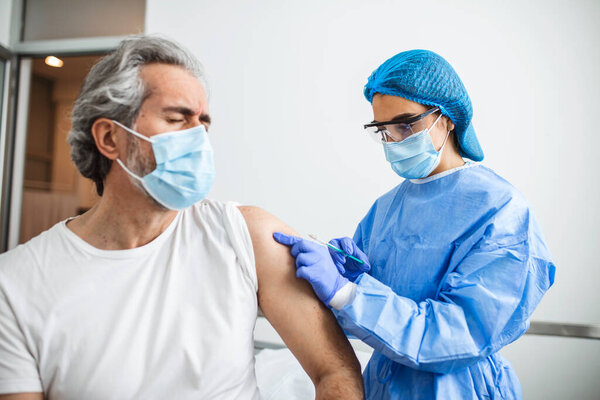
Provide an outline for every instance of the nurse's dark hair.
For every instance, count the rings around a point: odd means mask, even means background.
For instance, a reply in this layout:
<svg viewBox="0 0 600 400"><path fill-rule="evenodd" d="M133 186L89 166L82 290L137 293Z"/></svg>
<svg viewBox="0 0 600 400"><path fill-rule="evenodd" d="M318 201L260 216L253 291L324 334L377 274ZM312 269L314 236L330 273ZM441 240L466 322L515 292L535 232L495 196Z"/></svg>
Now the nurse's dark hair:
<svg viewBox="0 0 600 400"><path fill-rule="evenodd" d="M173 41L157 36L136 35L128 37L121 42L116 50L103 58L93 66L84 81L72 111L72 127L68 135L68 142L71 147L71 157L81 175L94 181L98 194L102 196L104 189L104 180L111 166L111 161L100 153L96 145L90 129L98 118L106 118L118 121L126 126L132 126L138 115L141 106L148 93L140 76L140 69L147 64L159 63L178 66L192 73L206 87L202 66L192 53Z"/></svg>

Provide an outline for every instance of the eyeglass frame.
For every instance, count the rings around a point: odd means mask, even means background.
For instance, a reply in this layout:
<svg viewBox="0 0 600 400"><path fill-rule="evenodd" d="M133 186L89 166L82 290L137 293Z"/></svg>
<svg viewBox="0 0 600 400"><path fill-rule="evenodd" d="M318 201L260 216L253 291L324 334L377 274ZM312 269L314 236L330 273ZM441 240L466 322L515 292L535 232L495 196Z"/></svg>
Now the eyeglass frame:
<svg viewBox="0 0 600 400"><path fill-rule="evenodd" d="M423 113L409 118L400 118L382 122L375 122L363 125L363 129L367 129L373 127L378 127L383 125L402 124L411 125L422 120L428 116L440 110L438 107L432 107Z"/></svg>

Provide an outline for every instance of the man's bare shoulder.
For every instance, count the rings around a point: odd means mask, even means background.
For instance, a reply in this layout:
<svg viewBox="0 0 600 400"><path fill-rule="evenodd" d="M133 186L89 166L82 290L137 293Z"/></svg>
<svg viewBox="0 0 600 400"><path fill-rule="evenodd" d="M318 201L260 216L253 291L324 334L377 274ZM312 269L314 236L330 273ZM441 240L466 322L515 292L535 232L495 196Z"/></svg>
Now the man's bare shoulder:
<svg viewBox="0 0 600 400"><path fill-rule="evenodd" d="M260 207L254 206L240 206L238 207L246 222L253 244L256 253L261 252L286 252L286 248L275 242L272 236L274 232L280 231L289 234L296 234L294 230L278 218Z"/></svg>
<svg viewBox="0 0 600 400"><path fill-rule="evenodd" d="M264 224L263 228L281 226L287 226L285 223L275 216L262 208L257 206L241 205L238 208L244 217L248 225L252 225L255 228L257 224L262 225Z"/></svg>

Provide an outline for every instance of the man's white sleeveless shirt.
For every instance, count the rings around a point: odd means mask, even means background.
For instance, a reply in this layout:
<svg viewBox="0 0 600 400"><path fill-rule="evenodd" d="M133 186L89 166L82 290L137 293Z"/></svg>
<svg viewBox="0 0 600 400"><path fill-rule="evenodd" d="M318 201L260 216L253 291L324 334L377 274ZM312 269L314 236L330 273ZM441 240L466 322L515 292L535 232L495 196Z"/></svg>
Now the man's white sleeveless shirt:
<svg viewBox="0 0 600 400"><path fill-rule="evenodd" d="M12 251L0 255L0 393L44 391L48 399L259 399L254 369L253 331L257 312L257 281L252 243L243 217L234 203L223 203L205 200L179 213L163 233L147 245L129 250L100 250L88 244L67 228L66 220Z"/></svg>

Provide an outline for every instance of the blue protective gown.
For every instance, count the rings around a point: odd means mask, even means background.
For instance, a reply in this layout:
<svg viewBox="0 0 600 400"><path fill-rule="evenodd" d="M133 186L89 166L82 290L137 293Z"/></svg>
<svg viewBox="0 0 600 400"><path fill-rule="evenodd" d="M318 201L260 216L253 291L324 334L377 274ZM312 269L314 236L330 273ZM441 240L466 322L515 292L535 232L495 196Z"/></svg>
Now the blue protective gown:
<svg viewBox="0 0 600 400"><path fill-rule="evenodd" d="M533 214L523 197L512 185L482 165L473 165L417 183L406 181L378 199L358 227L353 240L368 256L372 269L358 278L356 296L352 302L335 313L345 331L375 348L364 374L366 399L521 399L520 384L510 364L496 352L519 337L529 328L529 317L554 280L555 267Z"/></svg>

